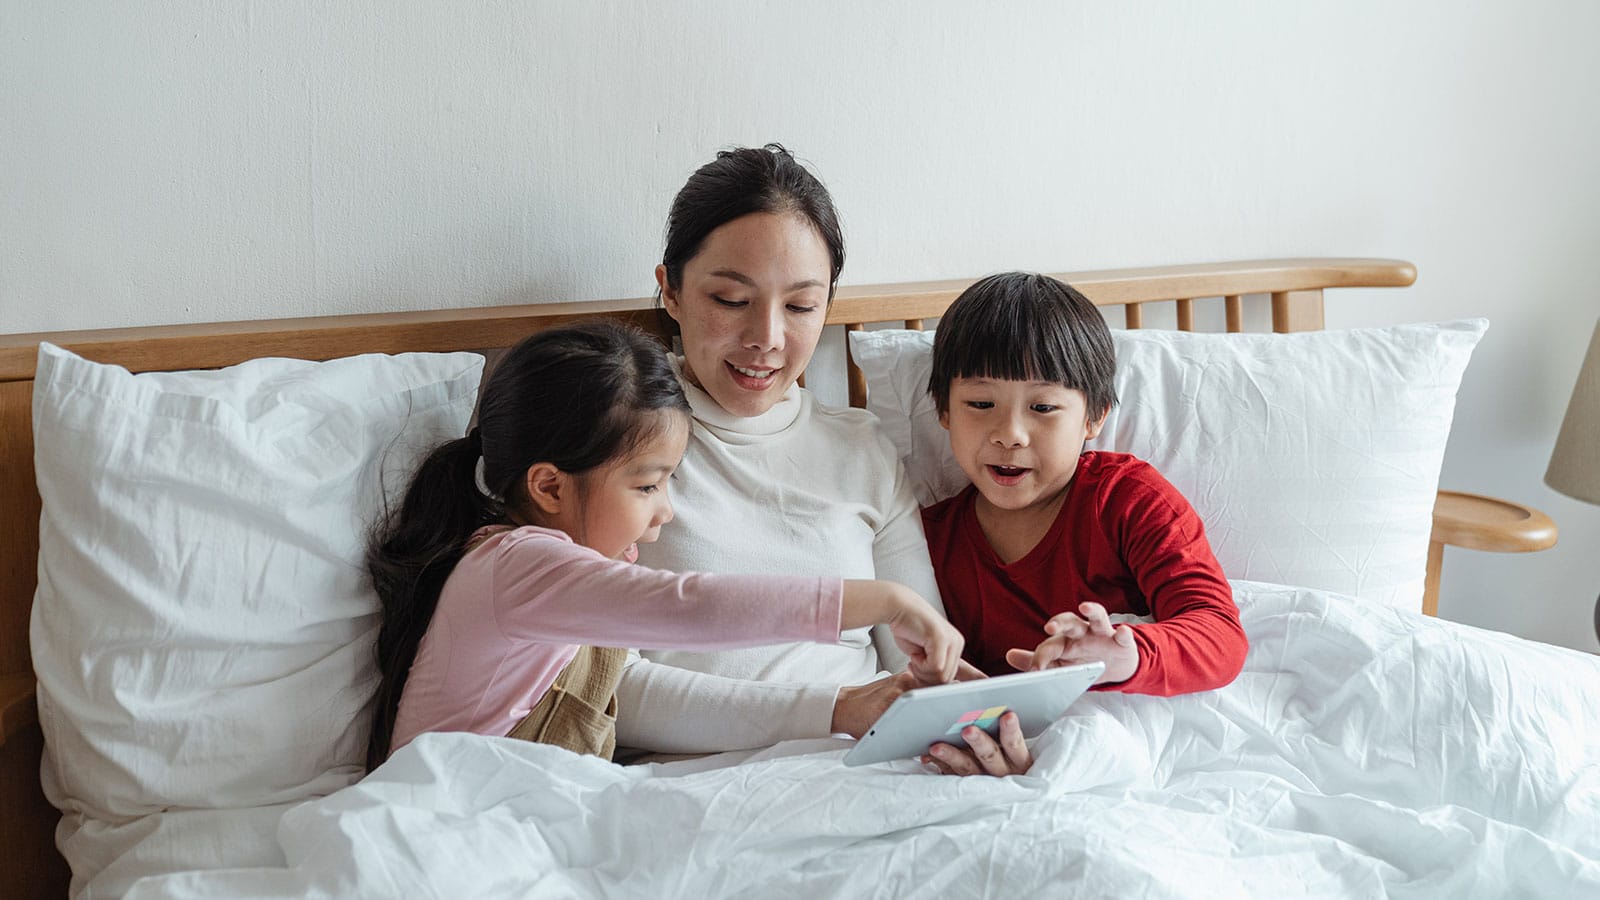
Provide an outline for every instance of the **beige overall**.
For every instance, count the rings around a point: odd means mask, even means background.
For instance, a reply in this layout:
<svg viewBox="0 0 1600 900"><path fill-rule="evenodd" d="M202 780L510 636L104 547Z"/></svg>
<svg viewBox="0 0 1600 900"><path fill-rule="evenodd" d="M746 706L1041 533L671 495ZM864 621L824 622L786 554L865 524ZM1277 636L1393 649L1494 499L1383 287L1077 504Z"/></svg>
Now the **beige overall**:
<svg viewBox="0 0 1600 900"><path fill-rule="evenodd" d="M508 737L558 746L582 754L589 754L611 761L615 748L616 689L620 679L627 651L619 648L603 648L583 646L557 677L547 692L524 719L508 733Z"/></svg>

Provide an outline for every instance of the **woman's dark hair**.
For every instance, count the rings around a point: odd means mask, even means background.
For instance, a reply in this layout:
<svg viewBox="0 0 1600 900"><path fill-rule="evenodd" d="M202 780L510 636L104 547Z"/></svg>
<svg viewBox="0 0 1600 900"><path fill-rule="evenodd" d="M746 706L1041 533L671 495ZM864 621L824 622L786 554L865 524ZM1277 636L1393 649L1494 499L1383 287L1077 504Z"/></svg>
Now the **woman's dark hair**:
<svg viewBox="0 0 1600 900"><path fill-rule="evenodd" d="M804 217L815 229L827 247L832 262L828 298L830 302L845 259L844 240L838 217L827 189L783 146L773 142L761 148L739 148L717 152L716 158L695 171L675 197L668 216L663 262L668 285L675 290L681 288L684 265L698 254L708 235L722 225L751 213L790 213Z"/></svg>
<svg viewBox="0 0 1600 900"><path fill-rule="evenodd" d="M1083 392L1091 421L1106 414L1115 402L1115 352L1110 331L1098 309L1076 289L1047 275L1013 272L987 276L968 287L945 312L936 330L929 387L941 416L949 410L950 386L955 378L983 377L1010 380L1047 381Z"/></svg>
<svg viewBox="0 0 1600 900"><path fill-rule="evenodd" d="M383 612L375 653L381 680L373 701L374 712L367 756L369 771L387 758L402 690L447 578L463 555L472 533L483 525L529 521L525 473L537 462L547 462L567 473L580 474L627 455L671 421L662 411L688 416L688 401L661 345L642 331L619 323L600 321L548 330L529 337L508 351L488 379L480 396L477 425L466 436L438 446L419 466L398 508L388 508L369 539L365 562ZM493 497L478 488L477 465L482 456L483 480Z"/></svg>

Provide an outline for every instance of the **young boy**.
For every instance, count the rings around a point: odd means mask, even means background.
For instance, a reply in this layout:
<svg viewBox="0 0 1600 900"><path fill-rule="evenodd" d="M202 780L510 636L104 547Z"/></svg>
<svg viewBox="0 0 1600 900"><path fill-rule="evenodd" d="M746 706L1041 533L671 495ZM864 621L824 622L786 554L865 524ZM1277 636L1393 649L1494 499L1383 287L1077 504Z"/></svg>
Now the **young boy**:
<svg viewBox="0 0 1600 900"><path fill-rule="evenodd" d="M1150 465L1127 454L1083 450L1084 442L1097 436L1115 399L1115 355L1109 330L1095 307L1078 290L1047 276L1011 272L985 278L964 291L941 320L935 340L930 388L959 465L974 484L961 493L922 512L939 587L951 620L967 637L966 659L991 675L1099 660L1106 664L1099 688L1164 696L1211 689L1230 683L1242 668L1247 642L1229 586L1204 535L1201 521L1185 498ZM1154 623L1112 625L1111 612L1154 616Z"/></svg>

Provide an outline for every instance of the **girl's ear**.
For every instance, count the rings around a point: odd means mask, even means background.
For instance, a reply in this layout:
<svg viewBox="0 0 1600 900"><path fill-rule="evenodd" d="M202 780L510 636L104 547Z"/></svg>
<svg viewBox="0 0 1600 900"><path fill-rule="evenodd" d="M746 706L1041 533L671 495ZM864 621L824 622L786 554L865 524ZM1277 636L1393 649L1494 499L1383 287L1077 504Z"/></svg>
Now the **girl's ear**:
<svg viewBox="0 0 1600 900"><path fill-rule="evenodd" d="M661 296L663 307L675 321L679 319L679 298L677 292L668 284L667 271L664 264L656 266L655 273L656 279Z"/></svg>
<svg viewBox="0 0 1600 900"><path fill-rule="evenodd" d="M525 484L529 497L535 508L546 516L555 516L559 515L565 502L570 499L570 476L549 462L539 462L530 467L525 474Z"/></svg>

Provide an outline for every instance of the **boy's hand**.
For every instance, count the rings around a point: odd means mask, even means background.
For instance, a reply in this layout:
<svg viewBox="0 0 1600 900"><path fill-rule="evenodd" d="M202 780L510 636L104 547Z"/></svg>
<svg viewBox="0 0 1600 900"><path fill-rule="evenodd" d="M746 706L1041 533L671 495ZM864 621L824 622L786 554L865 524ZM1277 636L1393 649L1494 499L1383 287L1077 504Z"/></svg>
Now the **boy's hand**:
<svg viewBox="0 0 1600 900"><path fill-rule="evenodd" d="M947 775L971 775L986 774L999 777L1027 772L1033 761L1031 753L1024 740L1016 713L1008 710L1000 719L998 742L987 733L974 726L967 727L962 734L966 747L945 743L935 743L921 761Z"/></svg>
<svg viewBox="0 0 1600 900"><path fill-rule="evenodd" d="M1044 630L1049 636L1032 651L1014 648L1007 651L1007 662L1021 671L1038 670L1095 661L1103 662L1107 668L1095 684L1117 683L1128 680L1137 672L1140 658L1131 628L1125 625L1113 625L1103 605L1090 601L1080 604L1078 613L1067 612L1056 615L1045 623Z"/></svg>

